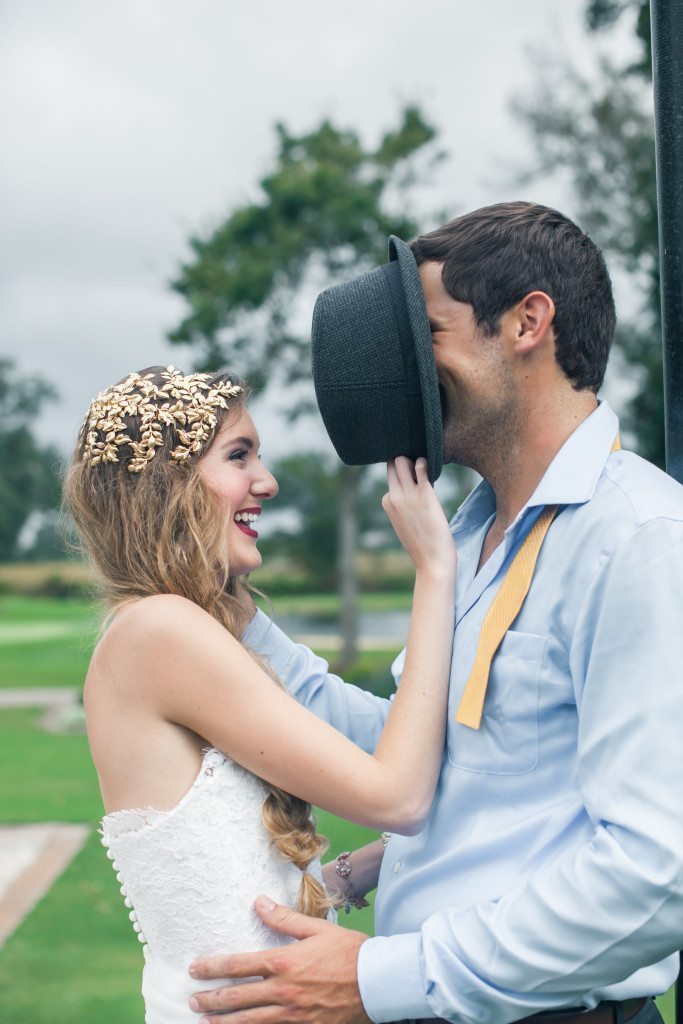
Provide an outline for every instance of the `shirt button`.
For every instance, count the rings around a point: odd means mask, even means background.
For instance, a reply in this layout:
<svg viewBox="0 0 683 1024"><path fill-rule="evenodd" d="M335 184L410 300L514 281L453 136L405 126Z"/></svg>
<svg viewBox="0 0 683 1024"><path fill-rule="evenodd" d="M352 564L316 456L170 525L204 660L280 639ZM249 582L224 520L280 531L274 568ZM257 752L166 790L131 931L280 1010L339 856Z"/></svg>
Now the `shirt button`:
<svg viewBox="0 0 683 1024"><path fill-rule="evenodd" d="M400 860L396 861L393 867L393 873L397 874L401 871L402 864Z"/></svg>

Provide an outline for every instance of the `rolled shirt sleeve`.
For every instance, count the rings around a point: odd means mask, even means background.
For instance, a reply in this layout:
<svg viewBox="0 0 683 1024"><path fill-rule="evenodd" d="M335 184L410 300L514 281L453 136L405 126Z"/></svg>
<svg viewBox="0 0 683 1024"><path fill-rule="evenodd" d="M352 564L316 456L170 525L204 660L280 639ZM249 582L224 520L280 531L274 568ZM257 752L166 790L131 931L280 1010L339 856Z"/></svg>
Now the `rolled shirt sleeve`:
<svg viewBox="0 0 683 1024"><path fill-rule="evenodd" d="M569 855L562 855L496 899L480 902L464 910L444 908L428 917L419 933L371 939L361 947L358 969L361 994L368 1015L377 1023L407 1017L440 1017L455 1021L504 1024L542 1009L579 1004L590 1006L610 996L609 986L634 977L634 995L656 994L638 990L638 969L655 964L661 992L676 978L678 949L683 945L683 528L681 520L659 518L645 523L625 536L602 565L577 614L569 655L579 717L577 769L580 787L594 830L591 840Z"/></svg>
<svg viewBox="0 0 683 1024"><path fill-rule="evenodd" d="M328 663L304 645L295 643L269 618L258 609L243 637L244 643L269 662L273 670L296 699L311 711L337 729L367 752L374 752L391 704L390 699L383 699L344 681L329 671Z"/></svg>

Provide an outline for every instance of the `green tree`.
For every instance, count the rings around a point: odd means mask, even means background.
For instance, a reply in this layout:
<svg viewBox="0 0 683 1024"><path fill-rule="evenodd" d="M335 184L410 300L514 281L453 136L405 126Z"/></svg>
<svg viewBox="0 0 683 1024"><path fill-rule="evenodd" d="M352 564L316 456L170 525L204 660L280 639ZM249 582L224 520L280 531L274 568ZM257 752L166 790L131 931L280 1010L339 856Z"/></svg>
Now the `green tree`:
<svg viewBox="0 0 683 1024"><path fill-rule="evenodd" d="M290 529L280 529L268 538L266 549L286 551L288 556L305 571L308 579L316 590L334 589L338 578L337 568L339 556L338 512L342 479L335 460L322 458L315 453L302 453L280 459L271 467L279 483L277 510L287 510L296 514L298 523ZM358 530L361 537L370 531L384 534L389 545L396 540L381 505L381 499L386 490L386 481L364 473L359 482Z"/></svg>
<svg viewBox="0 0 683 1024"><path fill-rule="evenodd" d="M590 32L605 33L620 20L631 17L639 55L620 63L603 57L590 79L580 75L571 67L554 64L537 84L532 98L516 102L516 110L532 134L534 145L534 167L525 180L549 174L563 175L576 193L582 223L611 258L630 274L635 289L643 296L639 313L630 322L619 324L616 341L638 386L626 409L625 425L636 438L639 451L650 460L664 467L664 419L654 133L651 87L650 16L647 0L591 0L586 7L586 22Z"/></svg>
<svg viewBox="0 0 683 1024"><path fill-rule="evenodd" d="M17 555L17 539L30 513L37 510L47 510L56 507L59 501L59 484L53 468L57 460L57 451L39 445L32 434L31 426L44 403L56 398L55 389L37 377L17 377L11 360L0 358L0 561L10 560Z"/></svg>
<svg viewBox="0 0 683 1024"><path fill-rule="evenodd" d="M417 175L441 156L434 147L435 131L416 107L407 107L395 129L386 133L376 147L366 147L356 132L338 128L326 119L310 133L295 136L282 124L277 125L275 167L261 180L259 198L235 209L207 236L190 238L191 258L181 269L171 287L185 299L190 312L169 335L171 342L193 346L200 370L230 365L259 389L263 388L291 418L311 413L315 407L310 381L309 340L310 307L317 290L370 269L386 261L386 238L391 232L407 238L416 232L416 225L408 210L409 191ZM356 586L354 556L357 543L358 489L362 472L340 466L336 503L340 544L338 576L343 608L343 664L355 659Z"/></svg>

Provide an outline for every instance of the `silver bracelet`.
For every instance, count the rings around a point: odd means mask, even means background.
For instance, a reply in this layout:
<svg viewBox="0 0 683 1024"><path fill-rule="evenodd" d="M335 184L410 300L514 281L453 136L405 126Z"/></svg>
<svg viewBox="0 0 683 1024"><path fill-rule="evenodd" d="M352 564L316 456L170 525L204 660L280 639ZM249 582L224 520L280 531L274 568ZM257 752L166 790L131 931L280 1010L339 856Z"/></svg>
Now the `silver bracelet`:
<svg viewBox="0 0 683 1024"><path fill-rule="evenodd" d="M350 851L344 851L337 857L335 871L346 886L346 892L343 904L343 908L348 915L352 908L360 909L370 905L363 897L354 895L353 886L350 878L351 872L350 855Z"/></svg>

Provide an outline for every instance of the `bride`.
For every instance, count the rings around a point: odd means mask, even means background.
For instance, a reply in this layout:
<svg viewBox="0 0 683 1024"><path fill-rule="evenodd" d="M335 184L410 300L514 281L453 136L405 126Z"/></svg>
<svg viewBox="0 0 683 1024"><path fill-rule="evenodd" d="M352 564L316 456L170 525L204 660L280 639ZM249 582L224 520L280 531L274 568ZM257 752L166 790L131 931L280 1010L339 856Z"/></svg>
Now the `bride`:
<svg viewBox="0 0 683 1024"><path fill-rule="evenodd" d="M456 554L447 522L428 479L425 462L399 458L388 465L388 492L382 503L416 570L414 599L403 678L374 755L367 754L299 704L282 687L272 671L240 642L254 608L246 576L260 565L256 528L263 503L277 495L277 482L259 460L259 439L248 411L244 386L226 373L184 375L173 367L152 367L107 388L90 405L65 482L65 499L96 573L108 615L87 674L84 695L89 741L104 801L103 840L144 953L143 991L148 1024L182 1024L197 1021L187 1002L199 985L187 974L190 961L212 953L262 949L291 941L266 929L251 907L260 892L312 916L327 917L335 901L323 886L319 858L327 843L316 831L310 805L379 830L415 835L421 828L433 798L443 748L454 604ZM340 859L335 887L344 893L349 864Z"/></svg>

